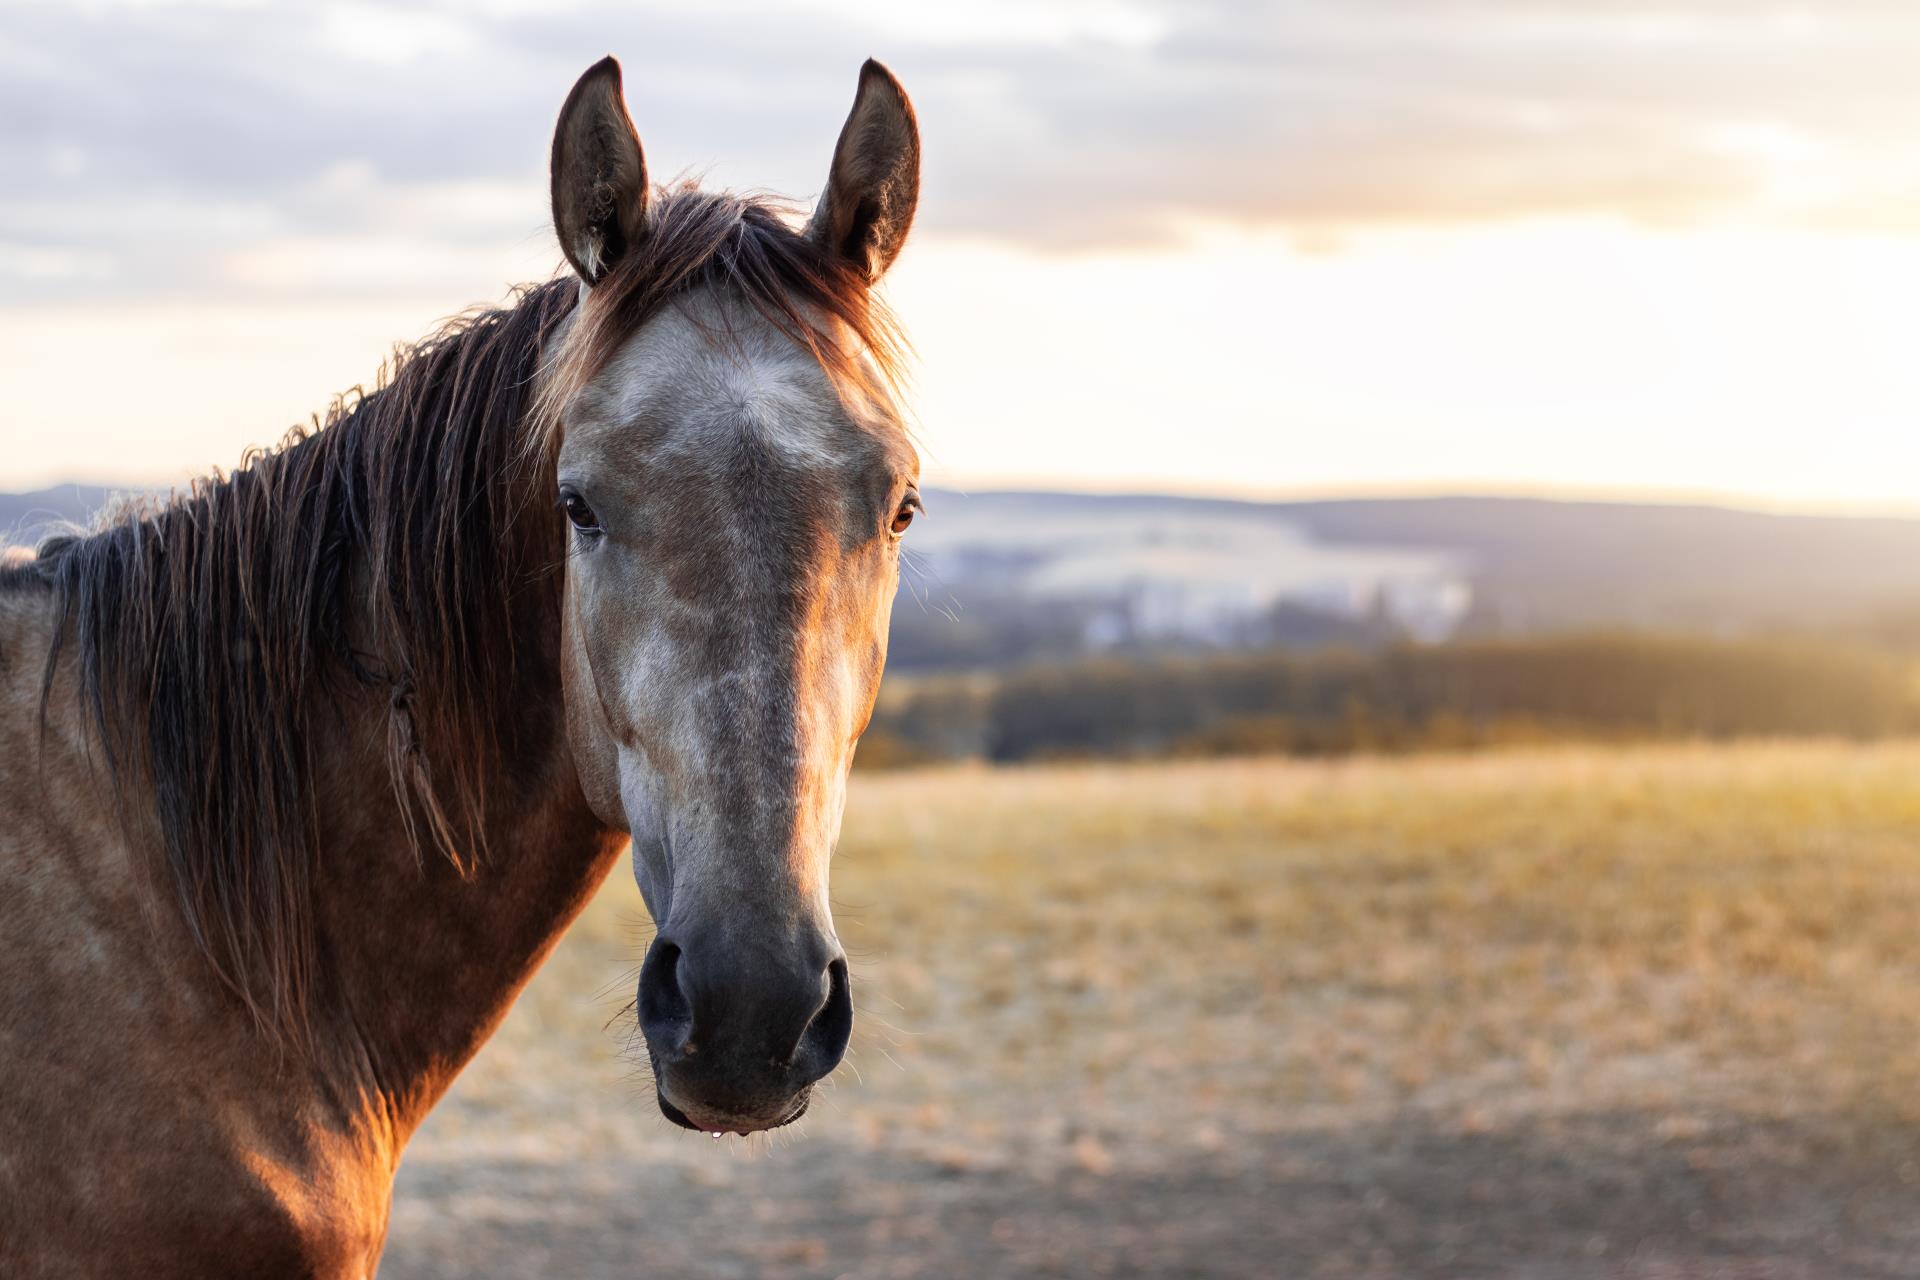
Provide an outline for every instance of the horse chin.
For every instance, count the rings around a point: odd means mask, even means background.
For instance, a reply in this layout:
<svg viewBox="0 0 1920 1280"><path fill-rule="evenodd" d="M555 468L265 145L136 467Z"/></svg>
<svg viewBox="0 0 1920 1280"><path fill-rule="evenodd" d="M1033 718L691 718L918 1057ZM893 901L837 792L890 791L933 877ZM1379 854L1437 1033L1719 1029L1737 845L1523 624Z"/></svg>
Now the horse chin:
<svg viewBox="0 0 1920 1280"><path fill-rule="evenodd" d="M809 1108L811 1089L804 1090L790 1105L784 1115L772 1121L734 1115L709 1114L699 1111L690 1114L670 1101L662 1090L656 1088L656 1099L663 1116L676 1125L717 1138L726 1133L746 1134L777 1129L800 1119Z"/></svg>

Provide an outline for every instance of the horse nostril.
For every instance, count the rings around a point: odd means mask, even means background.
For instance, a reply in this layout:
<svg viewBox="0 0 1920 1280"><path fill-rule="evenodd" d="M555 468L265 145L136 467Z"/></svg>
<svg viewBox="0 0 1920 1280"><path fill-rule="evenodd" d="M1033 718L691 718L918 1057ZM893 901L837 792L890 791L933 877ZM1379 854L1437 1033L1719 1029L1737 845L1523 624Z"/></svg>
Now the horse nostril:
<svg viewBox="0 0 1920 1280"><path fill-rule="evenodd" d="M770 964L750 950L695 937L684 951L679 942L657 936L640 969L636 1005L639 1025L658 1070L673 1072L674 1087L690 1098L689 1090L717 1098L729 1090L796 1089L824 1077L840 1063L850 1037L853 1015L847 964L826 939L834 959L820 970L809 964Z"/></svg>
<svg viewBox="0 0 1920 1280"><path fill-rule="evenodd" d="M692 1009L679 981L680 947L657 938L643 964L637 992L638 1014L642 1032L654 1046L691 1055L695 1048L687 1039L692 1027Z"/></svg>
<svg viewBox="0 0 1920 1280"><path fill-rule="evenodd" d="M850 1038L853 1018L849 976L844 958L836 958L829 966L827 972L829 987L826 1001L805 1028L794 1056L794 1066L807 1084L829 1074L841 1061Z"/></svg>

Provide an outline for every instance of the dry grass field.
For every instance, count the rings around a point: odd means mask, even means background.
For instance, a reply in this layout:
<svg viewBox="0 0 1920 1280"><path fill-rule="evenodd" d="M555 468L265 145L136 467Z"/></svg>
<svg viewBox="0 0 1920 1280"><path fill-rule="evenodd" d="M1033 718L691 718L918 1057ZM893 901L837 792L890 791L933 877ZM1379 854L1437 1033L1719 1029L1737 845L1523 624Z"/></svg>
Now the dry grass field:
<svg viewBox="0 0 1920 1280"><path fill-rule="evenodd" d="M834 884L862 1015L850 1063L795 1131L715 1143L659 1119L620 1017L648 931L629 877L618 872L407 1155L383 1277L700 1276L1898 1277L1920 1275L1920 745L1761 744L1735 747L1577 748L1442 758L947 769L857 778Z"/></svg>

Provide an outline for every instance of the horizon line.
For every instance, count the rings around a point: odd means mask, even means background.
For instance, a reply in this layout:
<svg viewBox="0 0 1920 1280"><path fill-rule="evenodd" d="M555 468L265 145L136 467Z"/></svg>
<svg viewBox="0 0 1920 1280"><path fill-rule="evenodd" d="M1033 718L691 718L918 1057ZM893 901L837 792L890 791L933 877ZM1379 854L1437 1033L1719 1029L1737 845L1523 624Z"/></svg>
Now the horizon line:
<svg viewBox="0 0 1920 1280"><path fill-rule="evenodd" d="M1063 477L993 475L969 478L935 477L922 479L926 488L967 496L998 494L1064 495L1100 498L1166 498L1268 505L1329 502L1353 502L1510 500L1619 506L1708 508L1754 514L1869 519L1920 519L1920 497L1863 499L1803 498L1697 487L1645 485L1584 485L1459 479L1428 482L1328 484L1281 486L1215 485L1122 480L1074 481ZM22 480L3 481L6 495L19 496L68 488L89 488L117 492L152 492L183 488L190 476L171 481L64 478L44 483Z"/></svg>

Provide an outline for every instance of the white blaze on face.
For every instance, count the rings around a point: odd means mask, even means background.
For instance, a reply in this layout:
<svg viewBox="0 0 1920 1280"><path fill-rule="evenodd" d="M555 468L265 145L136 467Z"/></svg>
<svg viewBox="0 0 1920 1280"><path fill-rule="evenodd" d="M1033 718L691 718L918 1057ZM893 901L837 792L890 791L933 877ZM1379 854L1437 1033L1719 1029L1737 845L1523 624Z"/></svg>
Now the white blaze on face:
<svg viewBox="0 0 1920 1280"><path fill-rule="evenodd" d="M840 829L853 742L875 694L898 563L886 527L897 487L912 479L912 454L881 405L844 402L811 354L755 314L696 295L648 323L575 401L567 417L558 478L587 498L606 532L575 546L568 565L569 707L595 806L635 834L636 870L657 912L688 893L768 893L826 921L829 859Z"/></svg>

